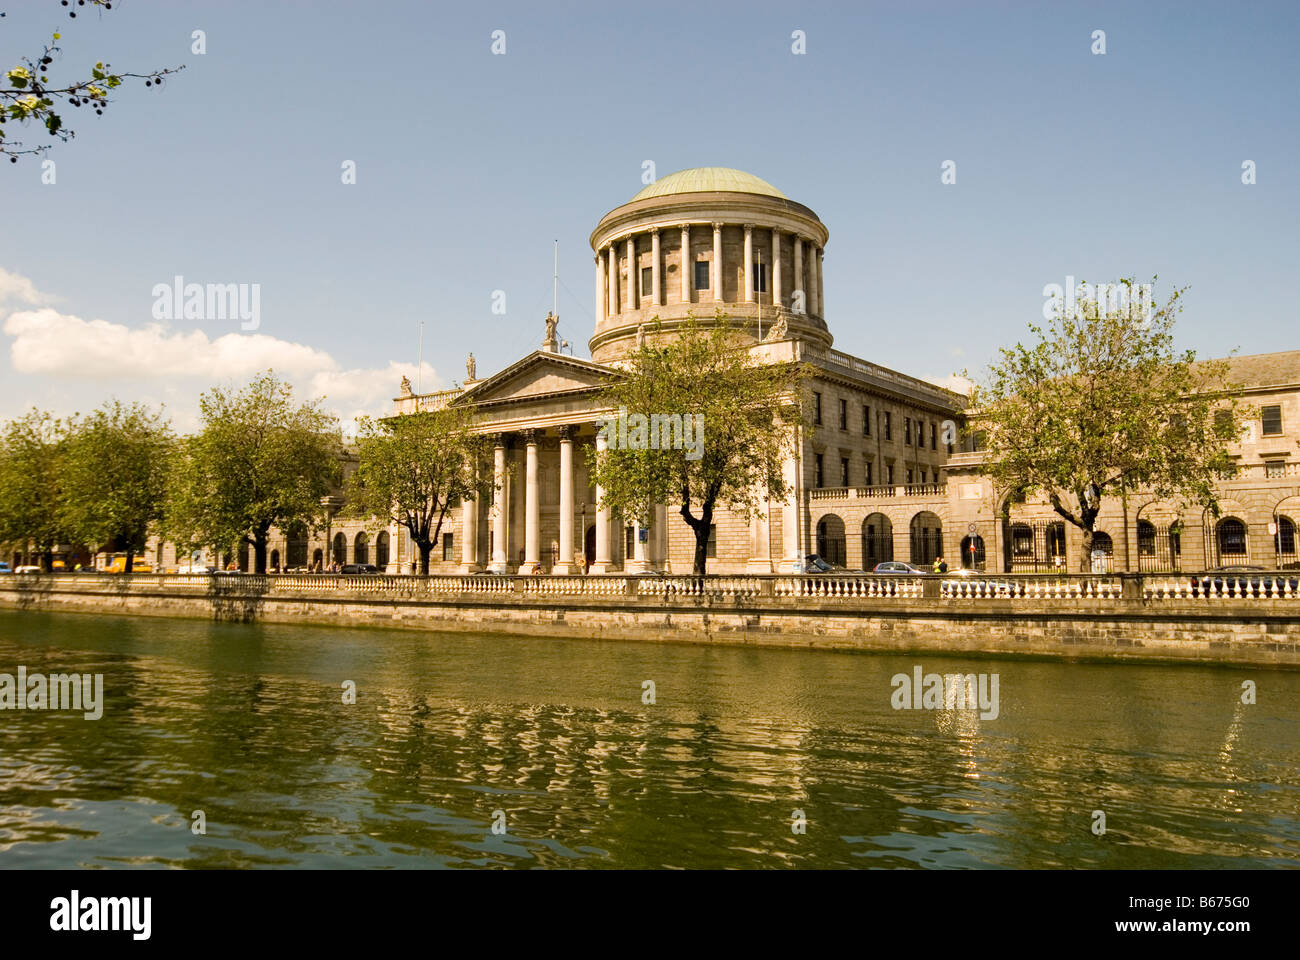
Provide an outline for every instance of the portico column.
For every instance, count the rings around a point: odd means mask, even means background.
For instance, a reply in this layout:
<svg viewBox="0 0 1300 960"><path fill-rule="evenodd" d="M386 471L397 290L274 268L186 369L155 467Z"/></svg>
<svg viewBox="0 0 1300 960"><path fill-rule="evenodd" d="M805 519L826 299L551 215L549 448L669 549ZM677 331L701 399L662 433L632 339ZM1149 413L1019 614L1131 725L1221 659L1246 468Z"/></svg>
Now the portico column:
<svg viewBox="0 0 1300 960"><path fill-rule="evenodd" d="M772 229L772 304L778 307L782 305L782 279L780 249L780 231Z"/></svg>
<svg viewBox="0 0 1300 960"><path fill-rule="evenodd" d="M802 479L800 475L800 465L801 459L799 453L802 449L802 436L800 432L796 432L795 452L783 463L783 475L788 491L787 497L782 506L782 523L783 557L781 563L781 571L788 573L797 568L802 569L805 559L801 534L803 529L800 516L802 499Z"/></svg>
<svg viewBox="0 0 1300 960"><path fill-rule="evenodd" d="M508 520L508 491L506 487L506 472L505 439L504 434L498 434L494 445L493 462L493 480L494 486L492 512L492 523L493 545L490 571L498 574L506 572L506 543Z"/></svg>
<svg viewBox="0 0 1300 960"><path fill-rule="evenodd" d="M661 503L655 505L652 532L654 550L651 557L652 566L657 570L664 572L669 572L667 525L667 506Z"/></svg>
<svg viewBox="0 0 1300 960"><path fill-rule="evenodd" d="M461 531L462 544L461 549L462 558L461 573L468 574L479 572L481 567L477 560L478 503L476 499L469 498L462 502Z"/></svg>
<svg viewBox="0 0 1300 960"><path fill-rule="evenodd" d="M755 298L753 279L753 264L754 260L753 249L753 224L744 224L744 302L754 302Z"/></svg>
<svg viewBox="0 0 1300 960"><path fill-rule="evenodd" d="M573 428L567 424L559 428L560 442L559 538L558 542L559 558L552 572L556 574L574 574L574 509Z"/></svg>
<svg viewBox="0 0 1300 960"><path fill-rule="evenodd" d="M603 574L609 572L610 562L610 537L611 515L609 508L604 505L604 488L597 484L595 489L597 510L595 521L595 558L590 568L590 573ZM598 455L607 449L608 441L603 433L598 433L595 444Z"/></svg>
<svg viewBox="0 0 1300 960"><path fill-rule="evenodd" d="M636 261L636 252L635 237L628 236L626 243L628 272L626 299L627 309L631 310L638 309L639 279Z"/></svg>
<svg viewBox="0 0 1300 960"><path fill-rule="evenodd" d="M803 297L803 309L796 312L807 312L807 292L804 286L803 259L803 247L802 238L797 235L794 238L794 295Z"/></svg>
<svg viewBox="0 0 1300 960"><path fill-rule="evenodd" d="M608 271L607 295L608 317L616 316L619 312L617 257L616 250L612 242L607 249Z"/></svg>
<svg viewBox="0 0 1300 960"><path fill-rule="evenodd" d="M808 262L808 302L810 315L820 316L818 288L818 265L817 248L810 244Z"/></svg>
<svg viewBox="0 0 1300 960"><path fill-rule="evenodd" d="M692 298L691 287L692 283L693 263L691 259L690 242L690 224L682 224L681 229L681 299L683 303L690 303Z"/></svg>
<svg viewBox="0 0 1300 960"><path fill-rule="evenodd" d="M651 294L652 304L657 306L661 304L661 271L660 262L661 256L659 232L658 228L653 228L651 232L652 248L652 290Z"/></svg>
<svg viewBox="0 0 1300 960"><path fill-rule="evenodd" d="M636 518L633 522L634 529L633 540L633 556L625 559L624 572L631 574L640 574L649 571L648 550L650 537L649 526L649 520L643 521ZM647 530L646 541L642 542L641 535L643 525Z"/></svg>
<svg viewBox="0 0 1300 960"><path fill-rule="evenodd" d="M539 533L540 509L538 483L538 439L537 430L524 431L525 451L525 553L521 573L531 573L535 565L540 562L539 547Z"/></svg>
<svg viewBox="0 0 1300 960"><path fill-rule="evenodd" d="M823 268L824 248L819 248L816 254L817 280L816 280L818 315L824 317L824 273Z"/></svg>
<svg viewBox="0 0 1300 960"><path fill-rule="evenodd" d="M607 318L607 298L605 290L606 278L606 272L603 259L604 254L602 250L595 256L596 272L596 296L597 326Z"/></svg>
<svg viewBox="0 0 1300 960"><path fill-rule="evenodd" d="M713 222L713 298L715 302L720 302L723 298L722 284L723 280L722 261L722 222Z"/></svg>
<svg viewBox="0 0 1300 960"><path fill-rule="evenodd" d="M752 539L750 556L747 566L747 573L772 573L770 533L770 497L762 502L764 516L755 515L751 521L751 533Z"/></svg>

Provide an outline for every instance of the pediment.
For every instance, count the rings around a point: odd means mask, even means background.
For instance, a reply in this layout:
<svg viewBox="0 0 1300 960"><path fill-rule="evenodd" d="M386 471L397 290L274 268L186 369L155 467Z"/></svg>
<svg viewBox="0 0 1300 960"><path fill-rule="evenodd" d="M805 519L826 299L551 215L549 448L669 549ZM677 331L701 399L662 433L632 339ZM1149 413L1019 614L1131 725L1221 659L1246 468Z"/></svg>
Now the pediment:
<svg viewBox="0 0 1300 960"><path fill-rule="evenodd" d="M490 404L533 399L545 396L597 390L605 385L610 374L618 372L614 368L589 361L544 351L535 352L488 378L472 385L456 399L455 403Z"/></svg>

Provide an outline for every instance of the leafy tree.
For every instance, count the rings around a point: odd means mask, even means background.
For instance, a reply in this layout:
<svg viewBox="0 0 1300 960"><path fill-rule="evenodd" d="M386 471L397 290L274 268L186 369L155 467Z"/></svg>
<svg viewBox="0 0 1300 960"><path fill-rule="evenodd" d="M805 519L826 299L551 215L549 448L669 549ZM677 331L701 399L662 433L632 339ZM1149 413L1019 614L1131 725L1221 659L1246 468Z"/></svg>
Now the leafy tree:
<svg viewBox="0 0 1300 960"><path fill-rule="evenodd" d="M0 75L0 153L8 156L16 164L19 155L45 153L49 147L27 147L20 141L6 138L6 121L11 126L43 125L48 134L66 142L76 134L66 126L60 110L63 103L78 110L83 106L101 116L111 102L108 92L120 86L127 79L144 79L146 87L160 88L166 76L177 72L185 67L162 69L143 74L112 71L107 63L97 62L82 79L55 81L50 78L63 51L58 45L62 33L55 32L38 55L22 57L20 63ZM70 18L76 18L78 9L88 5L104 11L113 9L111 0L60 0Z"/></svg>
<svg viewBox="0 0 1300 960"><path fill-rule="evenodd" d="M972 422L985 433L985 471L1012 500L1033 494L1044 495L1056 513L1083 532L1082 569L1088 570L1097 518L1106 498L1142 488L1160 498L1185 500L1218 510L1215 479L1234 470L1227 446L1240 438L1245 411L1238 405L1239 390L1228 382L1229 364L1222 360L1196 362L1194 351L1176 352L1172 332L1185 288L1175 290L1161 308L1134 309L1136 287L1132 277L1120 282L1128 297L1083 296L1073 309L1058 308L1048 329L1030 324L1038 342L1001 350L1001 359L990 367L986 385L974 393Z"/></svg>
<svg viewBox="0 0 1300 960"><path fill-rule="evenodd" d="M683 328L660 338L658 323L639 348L627 355L625 370L602 391L601 403L613 412L627 411L628 443L612 438L607 449L591 453L594 482L603 488L604 498L601 504L645 523L656 504L675 504L695 535L693 572L700 577L706 573L708 539L718 504L740 517L762 516L769 499L782 501L789 495L782 464L796 453L798 429L802 424L800 393L808 371L802 364L766 363L752 356L736 328L719 312L713 325L705 330L691 316ZM701 447L665 444L662 430L647 422L642 450L638 443L633 416L691 416L699 426ZM613 423L606 433L622 432Z"/></svg>
<svg viewBox="0 0 1300 960"><path fill-rule="evenodd" d="M102 547L113 541L117 549L126 551L126 572L131 573L135 556L144 552L150 525L162 520L168 470L174 442L170 429L161 416L138 404L126 406L116 401L71 424L61 474L61 523L75 540Z"/></svg>
<svg viewBox="0 0 1300 960"><path fill-rule="evenodd" d="M213 546L248 544L254 548L256 574L265 574L269 531L273 526L284 530L301 521L315 526L322 511L320 500L339 482L341 439L335 418L320 409L320 400L296 404L290 387L269 371L236 394L216 387L203 395L200 402L202 427L199 433L182 441L170 478L167 528L178 541Z"/></svg>
<svg viewBox="0 0 1300 960"><path fill-rule="evenodd" d="M489 450L489 438L473 432L473 413L465 407L447 406L437 410L375 420L360 418L357 446L359 465L349 482L347 513L357 516L382 516L405 527L420 553L420 575L428 575L430 553L437 543L448 508L466 499L490 496L493 489L490 471L480 468Z"/></svg>
<svg viewBox="0 0 1300 960"><path fill-rule="evenodd" d="M33 408L26 414L7 423L0 435L0 541L31 542L42 557L42 565L47 572L51 570L55 545L69 540L60 511L62 468L66 448L67 424L49 413Z"/></svg>

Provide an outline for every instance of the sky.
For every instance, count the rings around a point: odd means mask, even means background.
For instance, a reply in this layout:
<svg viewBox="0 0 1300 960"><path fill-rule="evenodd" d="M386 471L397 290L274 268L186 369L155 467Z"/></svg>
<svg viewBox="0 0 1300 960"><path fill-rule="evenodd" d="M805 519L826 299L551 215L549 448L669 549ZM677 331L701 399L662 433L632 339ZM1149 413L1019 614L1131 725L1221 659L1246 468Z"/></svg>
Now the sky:
<svg viewBox="0 0 1300 960"><path fill-rule="evenodd" d="M883 2L432 3L116 0L111 11L69 17L56 0L0 0L0 71L61 31L55 81L104 60L119 72L185 66L159 90L128 80L104 116L66 110L75 140L51 142L52 172L32 157L0 168L0 419L35 405L61 413L89 410L110 397L165 404L180 429L193 429L200 392L216 384L239 385L268 366L345 418L388 411L403 374L427 391L454 385L471 350L482 378L538 348L552 300L553 243L559 241L559 333L583 357L594 326L594 267L588 237L601 216L638 192L649 160L658 176L696 166L749 170L815 211L830 230L824 261L825 315L838 349L920 377L980 372L1043 315L1045 285L1157 275L1155 300L1189 286L1177 340L1203 357L1300 349L1293 285L1300 257L1299 3L997 3ZM184 283L258 285L257 329L237 319L162 317L156 286ZM955 164L955 183L941 183L945 161Z"/></svg>

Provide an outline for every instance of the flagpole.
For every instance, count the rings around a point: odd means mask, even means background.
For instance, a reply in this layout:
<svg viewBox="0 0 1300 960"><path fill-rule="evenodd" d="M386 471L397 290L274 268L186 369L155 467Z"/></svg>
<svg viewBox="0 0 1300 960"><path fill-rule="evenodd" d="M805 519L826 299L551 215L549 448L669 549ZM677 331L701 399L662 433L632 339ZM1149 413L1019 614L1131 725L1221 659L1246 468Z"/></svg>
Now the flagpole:
<svg viewBox="0 0 1300 960"><path fill-rule="evenodd" d="M422 392L422 387L421 383L422 377L422 345L424 321L422 317L419 322L419 341L417 357L417 395Z"/></svg>

